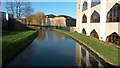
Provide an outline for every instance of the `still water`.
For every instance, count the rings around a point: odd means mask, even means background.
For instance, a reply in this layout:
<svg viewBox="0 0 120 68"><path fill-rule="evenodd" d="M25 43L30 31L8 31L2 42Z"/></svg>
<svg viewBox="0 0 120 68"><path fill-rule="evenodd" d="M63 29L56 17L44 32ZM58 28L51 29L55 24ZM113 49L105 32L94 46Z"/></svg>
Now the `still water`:
<svg viewBox="0 0 120 68"><path fill-rule="evenodd" d="M66 35L62 33L50 30L39 30L38 33L38 37L23 51L12 61L6 66L84 66L82 67L91 66L98 66L96 67L102 66L100 67L104 66L104 63L100 61L97 59L98 57L93 56L90 51L84 48L84 47L80 45L74 40Z"/></svg>

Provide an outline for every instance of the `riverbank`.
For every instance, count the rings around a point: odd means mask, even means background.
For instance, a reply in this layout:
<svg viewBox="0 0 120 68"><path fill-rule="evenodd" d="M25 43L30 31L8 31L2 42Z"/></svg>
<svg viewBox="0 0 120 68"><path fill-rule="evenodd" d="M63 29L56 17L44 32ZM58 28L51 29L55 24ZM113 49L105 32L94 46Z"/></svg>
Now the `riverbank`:
<svg viewBox="0 0 120 68"><path fill-rule="evenodd" d="M3 66L7 63L12 59L19 53L29 44L35 39L37 35L37 31L33 30L18 31L4 31L3 29L2 35L3 33L2 38L2 60Z"/></svg>
<svg viewBox="0 0 120 68"><path fill-rule="evenodd" d="M84 45L95 53L101 58L106 61L106 62L112 64L110 65L120 66L119 59L120 49L119 49L114 46L113 46L110 44L105 43L100 41L100 40L86 36L76 32L69 32L61 30L55 30L63 33L64 33L72 37L82 44Z"/></svg>

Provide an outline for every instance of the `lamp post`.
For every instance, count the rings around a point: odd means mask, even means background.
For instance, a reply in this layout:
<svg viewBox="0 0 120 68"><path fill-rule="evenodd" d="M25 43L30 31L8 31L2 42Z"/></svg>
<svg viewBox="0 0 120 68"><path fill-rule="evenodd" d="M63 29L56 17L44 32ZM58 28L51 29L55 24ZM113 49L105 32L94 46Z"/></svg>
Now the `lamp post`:
<svg viewBox="0 0 120 68"><path fill-rule="evenodd" d="M70 31L70 18L68 16L68 27Z"/></svg>

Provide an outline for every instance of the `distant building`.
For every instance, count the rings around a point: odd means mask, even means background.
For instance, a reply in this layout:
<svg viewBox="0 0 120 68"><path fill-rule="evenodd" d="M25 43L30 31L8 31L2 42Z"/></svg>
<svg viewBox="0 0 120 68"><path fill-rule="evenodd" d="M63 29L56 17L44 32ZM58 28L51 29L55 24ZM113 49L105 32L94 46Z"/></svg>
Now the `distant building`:
<svg viewBox="0 0 120 68"><path fill-rule="evenodd" d="M64 17L58 17L58 16L53 19L54 26L66 26L66 18Z"/></svg>
<svg viewBox="0 0 120 68"><path fill-rule="evenodd" d="M27 24L26 18L16 18L17 21L22 23L23 24Z"/></svg>
<svg viewBox="0 0 120 68"><path fill-rule="evenodd" d="M64 17L65 18L66 26L76 26L76 19L73 18L69 16L64 15L60 15L56 17Z"/></svg>
<svg viewBox="0 0 120 68"><path fill-rule="evenodd" d="M46 18L45 25L54 26L76 26L76 20L69 16L63 15L56 16L51 14L50 15L46 15Z"/></svg>
<svg viewBox="0 0 120 68"><path fill-rule="evenodd" d="M56 25L55 24L53 20L55 16L56 17L55 15L51 14L50 15L46 15L46 17L44 25L52 26Z"/></svg>

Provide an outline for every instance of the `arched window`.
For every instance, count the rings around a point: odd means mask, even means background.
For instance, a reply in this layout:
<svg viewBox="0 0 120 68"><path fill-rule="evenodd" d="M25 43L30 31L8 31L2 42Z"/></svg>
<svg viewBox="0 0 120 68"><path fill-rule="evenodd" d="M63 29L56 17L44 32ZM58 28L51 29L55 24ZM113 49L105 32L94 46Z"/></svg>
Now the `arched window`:
<svg viewBox="0 0 120 68"><path fill-rule="evenodd" d="M95 28L92 32L91 30L90 36L92 37L96 37L95 38L99 39L98 33L95 31Z"/></svg>
<svg viewBox="0 0 120 68"><path fill-rule="evenodd" d="M107 22L120 22L120 4L116 3L110 10L107 15Z"/></svg>
<svg viewBox="0 0 120 68"><path fill-rule="evenodd" d="M85 14L84 14L82 18L82 23L87 23L87 18Z"/></svg>
<svg viewBox="0 0 120 68"><path fill-rule="evenodd" d="M106 41L112 43L116 44L120 46L120 36L115 32L113 32L113 33L108 36L107 35Z"/></svg>
<svg viewBox="0 0 120 68"><path fill-rule="evenodd" d="M96 11L94 11L91 16L91 23L98 22L100 22L100 16L98 12Z"/></svg>
<svg viewBox="0 0 120 68"><path fill-rule="evenodd" d="M87 8L88 5L86 1L83 3L83 8L82 9L83 11L88 9Z"/></svg>
<svg viewBox="0 0 120 68"><path fill-rule="evenodd" d="M95 6L99 4L100 4L100 0L92 0L91 5L91 7Z"/></svg>
<svg viewBox="0 0 120 68"><path fill-rule="evenodd" d="M86 31L83 27L82 32L82 33L86 35Z"/></svg>

